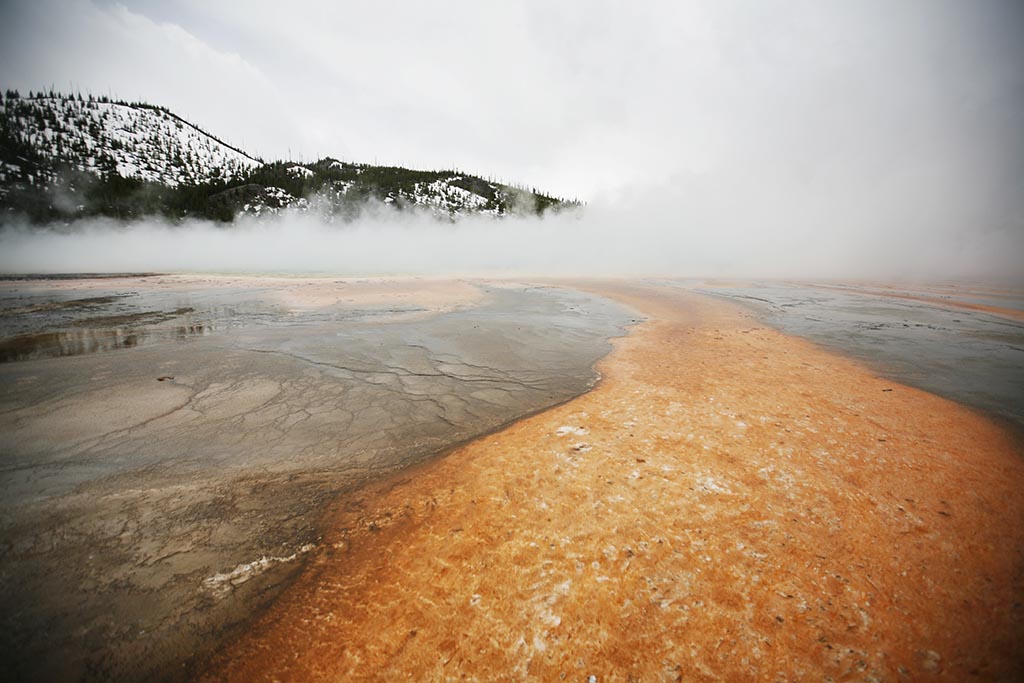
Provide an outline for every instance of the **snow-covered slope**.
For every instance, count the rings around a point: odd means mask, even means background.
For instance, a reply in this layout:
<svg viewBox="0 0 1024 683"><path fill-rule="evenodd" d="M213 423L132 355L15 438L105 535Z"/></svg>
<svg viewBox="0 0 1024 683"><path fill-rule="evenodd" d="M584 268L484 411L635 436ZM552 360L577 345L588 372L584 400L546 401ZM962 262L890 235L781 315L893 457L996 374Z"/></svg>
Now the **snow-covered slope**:
<svg viewBox="0 0 1024 683"><path fill-rule="evenodd" d="M262 162L230 146L166 110L156 107L55 95L0 99L0 117L22 145L35 151L38 159L24 159L24 164L7 158L0 172L0 183L9 180L32 180L29 176L49 173L47 169L60 165L98 174L112 170L124 177L160 183L172 187L182 184L196 184L216 179L230 180L241 177Z"/></svg>
<svg viewBox="0 0 1024 683"><path fill-rule="evenodd" d="M229 221L241 214L264 216L287 211L316 211L329 221L349 221L381 205L427 212L439 219L454 221L470 215L503 216L532 215L576 205L544 194L452 170L428 171L345 162L329 158L306 164L284 161L265 163L159 106L53 93L23 97L10 90L0 96L0 216L19 217L40 223L96 215L131 219L158 213L172 220L193 217Z"/></svg>
<svg viewBox="0 0 1024 683"><path fill-rule="evenodd" d="M278 162L262 166L250 175L250 183L276 192L266 204L253 191L247 191L244 205L237 201L243 195L231 189L223 193L236 210L263 215L287 208L320 212L330 219L348 220L370 205L382 204L402 210L422 210L441 220L458 220L465 217L482 215L494 217L531 215L573 205L535 192L499 183L456 171L427 171L352 163L327 158L308 164Z"/></svg>

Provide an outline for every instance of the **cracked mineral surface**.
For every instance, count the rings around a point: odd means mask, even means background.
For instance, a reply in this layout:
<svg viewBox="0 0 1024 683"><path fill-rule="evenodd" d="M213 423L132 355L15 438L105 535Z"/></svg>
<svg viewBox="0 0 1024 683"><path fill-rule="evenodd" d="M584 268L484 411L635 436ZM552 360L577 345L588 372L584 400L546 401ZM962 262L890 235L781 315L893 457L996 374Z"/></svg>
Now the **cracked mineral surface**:
<svg viewBox="0 0 1024 683"><path fill-rule="evenodd" d="M466 680L471 681L1018 681L1024 673L1024 457L1019 436L961 405L878 376L868 368L766 327L750 311L677 288L593 282L588 286L647 315L599 365L603 378L595 390L339 500L325 519L325 536L300 579L256 623L214 658L206 681Z"/></svg>
<svg viewBox="0 0 1024 683"><path fill-rule="evenodd" d="M555 288L431 281L154 276L138 278L0 283L0 500L1 678L40 680L189 678L196 662L276 596L322 543L318 520L325 503L365 482L433 456L441 450L578 395L597 380L593 366L630 320L628 311L596 296Z"/></svg>

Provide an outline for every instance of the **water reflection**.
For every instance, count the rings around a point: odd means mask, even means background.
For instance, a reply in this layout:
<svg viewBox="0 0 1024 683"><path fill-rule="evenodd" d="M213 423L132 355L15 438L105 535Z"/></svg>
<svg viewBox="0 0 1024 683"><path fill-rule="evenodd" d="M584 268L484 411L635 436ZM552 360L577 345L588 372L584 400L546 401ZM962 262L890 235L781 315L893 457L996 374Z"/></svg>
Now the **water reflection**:
<svg viewBox="0 0 1024 683"><path fill-rule="evenodd" d="M199 324L190 324L169 328L116 327L108 328L77 328L21 335L0 341L0 363L53 357L74 356L132 348L156 339L171 339L183 342L197 336L204 336L212 332L212 326Z"/></svg>
<svg viewBox="0 0 1024 683"><path fill-rule="evenodd" d="M834 286L826 288L774 283L745 288L707 287L700 290L747 304L762 312L764 320L788 333L803 337L856 358L886 376L1024 424L1024 325L1019 321L974 310L947 306L897 295L866 293ZM1006 295L1002 306L1018 308L1022 301Z"/></svg>
<svg viewBox="0 0 1024 683"><path fill-rule="evenodd" d="M180 340L185 340L191 337L198 336L203 336L213 331L210 325L194 324L190 324L175 328L175 337Z"/></svg>

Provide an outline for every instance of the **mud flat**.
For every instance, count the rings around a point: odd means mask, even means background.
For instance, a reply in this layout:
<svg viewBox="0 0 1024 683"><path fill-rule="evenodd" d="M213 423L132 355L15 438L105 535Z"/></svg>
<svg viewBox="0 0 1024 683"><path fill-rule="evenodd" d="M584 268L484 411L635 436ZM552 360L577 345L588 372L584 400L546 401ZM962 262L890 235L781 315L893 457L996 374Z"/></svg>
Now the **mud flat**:
<svg viewBox="0 0 1024 683"><path fill-rule="evenodd" d="M968 284L923 285L895 287L880 284L756 283L698 283L697 289L749 306L767 324L856 358L882 375L975 407L1024 427L1024 291L1006 288L994 289Z"/></svg>
<svg viewBox="0 0 1024 683"><path fill-rule="evenodd" d="M445 281L154 276L0 282L0 536L0 650L0 678L7 680L153 680L193 678L195 662L274 599L310 558L324 551L319 521L325 505L347 490L429 458L447 447L579 394L595 382L593 366L630 319L628 311L592 295L558 289Z"/></svg>
<svg viewBox="0 0 1024 683"><path fill-rule="evenodd" d="M813 285L818 288L838 291L859 293L868 296L895 298L934 304L944 307L985 312L1002 317L1018 320L1024 320L1024 288L1007 284L993 287L991 284L954 282L910 285L879 282L846 283L817 283Z"/></svg>
<svg viewBox="0 0 1024 683"><path fill-rule="evenodd" d="M670 680L1020 680L1024 672L1024 456L1018 439L978 413L924 391L902 386L807 342L767 328L750 311L673 288L595 283L589 287L649 315L599 365L604 379L592 392L470 443L447 456L351 494L329 513L325 536L300 579L254 626L216 655L206 680Z"/></svg>

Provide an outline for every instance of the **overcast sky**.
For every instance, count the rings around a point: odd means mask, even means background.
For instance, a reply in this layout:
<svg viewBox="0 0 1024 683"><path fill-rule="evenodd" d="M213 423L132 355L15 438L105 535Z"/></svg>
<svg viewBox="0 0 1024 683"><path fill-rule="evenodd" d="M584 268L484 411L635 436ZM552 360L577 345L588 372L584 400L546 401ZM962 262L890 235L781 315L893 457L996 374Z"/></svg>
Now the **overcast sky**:
<svg viewBox="0 0 1024 683"><path fill-rule="evenodd" d="M812 238L821 231L847 230L829 248L877 249L876 240L899 231L909 243L927 233L963 243L993 235L1019 243L1024 219L1024 2L973 0L618 2L587 0L516 2L379 0L368 2L154 0L118 3L101 0L4 2L0 26L0 83L3 87L79 89L162 104L235 144L268 158L337 158L429 168L452 167L532 185L551 192L618 207L642 204L742 236Z"/></svg>

